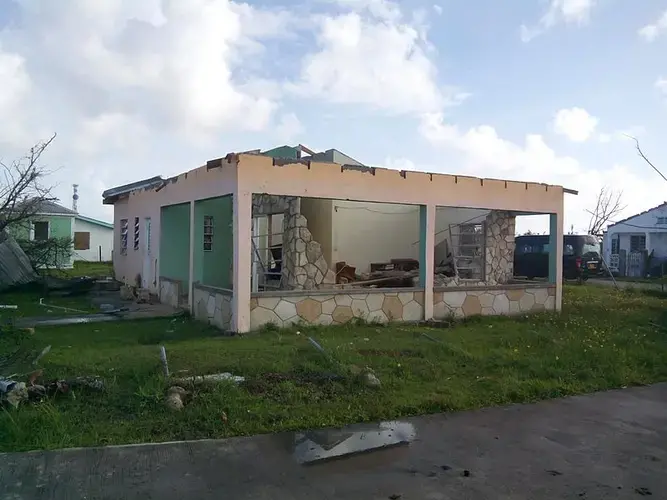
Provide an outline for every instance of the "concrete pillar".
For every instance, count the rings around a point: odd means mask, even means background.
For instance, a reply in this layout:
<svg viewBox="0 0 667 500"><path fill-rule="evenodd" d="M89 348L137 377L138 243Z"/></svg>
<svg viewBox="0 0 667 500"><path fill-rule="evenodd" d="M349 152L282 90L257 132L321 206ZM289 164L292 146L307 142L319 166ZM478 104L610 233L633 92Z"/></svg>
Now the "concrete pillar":
<svg viewBox="0 0 667 500"><path fill-rule="evenodd" d="M233 290L232 313L232 330L239 333L249 332L250 328L251 273L252 269L252 246L251 242L252 232L252 192L238 192L233 195Z"/></svg>
<svg viewBox="0 0 667 500"><path fill-rule="evenodd" d="M564 236L563 227L563 211L562 207L559 213L550 214L550 228L549 251L549 283L556 285L555 306L557 311L562 310L563 274L563 240Z"/></svg>
<svg viewBox="0 0 667 500"><path fill-rule="evenodd" d="M435 265L435 258L434 253L435 249L436 205L420 205L420 223L419 256L420 286L424 288L424 320L429 320L433 318L433 296Z"/></svg>
<svg viewBox="0 0 667 500"><path fill-rule="evenodd" d="M195 201L190 201L189 228L189 270L188 293L188 300L189 310L192 316L194 316L194 282L195 238Z"/></svg>

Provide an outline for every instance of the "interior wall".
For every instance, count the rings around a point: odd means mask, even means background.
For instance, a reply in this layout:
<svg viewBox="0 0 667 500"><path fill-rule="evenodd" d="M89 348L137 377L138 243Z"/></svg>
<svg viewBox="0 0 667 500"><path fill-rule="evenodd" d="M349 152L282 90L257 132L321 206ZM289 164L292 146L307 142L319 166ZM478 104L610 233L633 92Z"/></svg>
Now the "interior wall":
<svg viewBox="0 0 667 500"><path fill-rule="evenodd" d="M160 222L160 275L187 283L189 282L189 260L190 206L189 202L161 207ZM131 222L128 237L128 247L131 245L131 232L133 227ZM129 247L128 252L132 251Z"/></svg>
<svg viewBox="0 0 667 500"><path fill-rule="evenodd" d="M307 226L312 236L313 240L321 244L322 253L330 268L333 268L332 258L333 254L333 201L329 199L301 198L300 212L307 220Z"/></svg>
<svg viewBox="0 0 667 500"><path fill-rule="evenodd" d="M419 248L419 206L334 200L332 209L333 244L331 266L340 261L344 261L349 265L356 267L358 272L369 272L371 263L389 261L393 258L418 258Z"/></svg>
<svg viewBox="0 0 667 500"><path fill-rule="evenodd" d="M232 289L233 241L233 218L232 195L212 198L195 202L195 226L194 281L206 285L223 288ZM211 251L204 251L204 216L213 216L213 239Z"/></svg>

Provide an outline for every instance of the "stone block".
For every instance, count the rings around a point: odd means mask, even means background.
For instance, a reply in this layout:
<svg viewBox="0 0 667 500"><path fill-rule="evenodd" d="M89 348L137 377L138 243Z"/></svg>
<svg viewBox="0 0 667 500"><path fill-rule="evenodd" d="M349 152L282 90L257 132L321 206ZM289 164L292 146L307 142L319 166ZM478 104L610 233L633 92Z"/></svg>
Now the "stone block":
<svg viewBox="0 0 667 500"><path fill-rule="evenodd" d="M315 323L320 315L322 314L322 303L319 302L310 298L306 298L296 304L296 311L299 316L305 321L309 323Z"/></svg>
<svg viewBox="0 0 667 500"><path fill-rule="evenodd" d="M403 305L397 296L396 297L390 296L385 296L383 303L382 309L387 317L391 321L397 321L402 320L403 316Z"/></svg>
<svg viewBox="0 0 667 500"><path fill-rule="evenodd" d="M334 322L341 324L347 322L353 318L353 312L350 306L346 306L338 305L334 310L332 316Z"/></svg>

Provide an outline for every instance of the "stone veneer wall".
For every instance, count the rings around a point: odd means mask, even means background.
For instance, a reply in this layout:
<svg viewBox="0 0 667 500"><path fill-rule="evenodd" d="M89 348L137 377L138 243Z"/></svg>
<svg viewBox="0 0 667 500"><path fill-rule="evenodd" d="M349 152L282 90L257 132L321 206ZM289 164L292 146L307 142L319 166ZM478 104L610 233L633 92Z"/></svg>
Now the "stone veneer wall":
<svg viewBox="0 0 667 500"><path fill-rule="evenodd" d="M307 220L300 212L300 198L288 200L289 207L283 218L282 284L284 290L309 290L327 288L333 288L336 279L335 272L329 268L320 244L312 239L312 236L307 226Z"/></svg>
<svg viewBox="0 0 667 500"><path fill-rule="evenodd" d="M180 280L174 280L164 277L159 277L159 299L161 303L167 304L175 308L180 306L180 299L182 284Z"/></svg>
<svg viewBox="0 0 667 500"><path fill-rule="evenodd" d="M450 290L434 289L434 319L442 320L452 316L457 317L462 317L478 315L508 315L555 310L555 286L538 286L511 285L507 287L461 290Z"/></svg>
<svg viewBox="0 0 667 500"><path fill-rule="evenodd" d="M232 302L233 292L230 290L207 286L196 283L194 286L194 315L195 319L203 321L215 326L224 330L230 330L232 322Z"/></svg>
<svg viewBox="0 0 667 500"><path fill-rule="evenodd" d="M355 318L378 322L399 321L419 321L423 319L424 292L421 290L403 289L365 290L361 291L351 290L330 295L325 292L298 293L261 293L253 294L250 317L251 329L255 330L268 323L272 323L279 327L284 327L297 323L303 323L324 325L345 323Z"/></svg>
<svg viewBox="0 0 667 500"><path fill-rule="evenodd" d="M252 194L252 216L255 217L265 215L282 214L288 210L290 201L297 200L297 197L280 195L258 194Z"/></svg>
<svg viewBox="0 0 667 500"><path fill-rule="evenodd" d="M485 241L485 282L490 285L501 284L507 284L513 277L513 266L515 243L515 217L511 212L492 210L486 218L485 225L486 236Z"/></svg>

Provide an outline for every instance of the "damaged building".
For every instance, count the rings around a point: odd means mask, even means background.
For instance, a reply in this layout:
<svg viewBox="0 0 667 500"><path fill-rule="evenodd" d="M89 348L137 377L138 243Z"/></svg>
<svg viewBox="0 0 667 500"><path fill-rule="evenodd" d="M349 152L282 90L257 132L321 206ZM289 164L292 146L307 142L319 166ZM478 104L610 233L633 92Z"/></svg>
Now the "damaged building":
<svg viewBox="0 0 667 500"><path fill-rule="evenodd" d="M113 205L115 234L114 271L118 280L148 290L163 302L189 309L194 317L230 331L246 332L270 323L283 327L296 323L339 324L357 318L376 322L437 320L474 315L503 315L562 309L562 247L564 194L577 192L551 185L368 167L333 149L318 154L302 146L286 146L263 152L232 153L171 179L157 177L104 191L104 203ZM515 222L517 215L550 214L550 280L541 283L516 281L513 277Z"/></svg>

